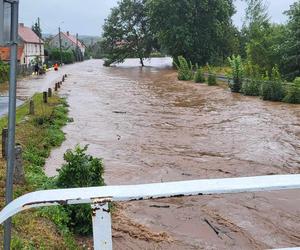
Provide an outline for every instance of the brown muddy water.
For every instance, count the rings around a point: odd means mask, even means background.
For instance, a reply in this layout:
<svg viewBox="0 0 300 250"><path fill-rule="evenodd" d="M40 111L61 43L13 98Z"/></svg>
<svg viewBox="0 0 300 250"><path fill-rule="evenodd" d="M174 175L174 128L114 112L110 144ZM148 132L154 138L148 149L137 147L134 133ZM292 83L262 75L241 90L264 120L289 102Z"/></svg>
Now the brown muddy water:
<svg viewBox="0 0 300 250"><path fill-rule="evenodd" d="M63 69L70 75L60 93L68 98L70 106L70 115L75 120L64 128L67 138L62 147L53 151L46 165L47 175L54 175L63 162L63 153L77 144L84 145L89 144L89 153L104 159L105 167L105 180L108 185L119 184L134 184L212 178L296 173L300 173L300 106L269 102L264 102L259 99L230 93L226 87L209 87L205 85L177 81L176 74L170 67L170 58L154 59L143 69L139 67L138 60L127 60L124 64L109 68L103 68L101 60L91 60ZM198 197L178 198L155 201L144 201L120 204L114 219L114 249L262 249L300 246L300 191L285 191Z"/></svg>

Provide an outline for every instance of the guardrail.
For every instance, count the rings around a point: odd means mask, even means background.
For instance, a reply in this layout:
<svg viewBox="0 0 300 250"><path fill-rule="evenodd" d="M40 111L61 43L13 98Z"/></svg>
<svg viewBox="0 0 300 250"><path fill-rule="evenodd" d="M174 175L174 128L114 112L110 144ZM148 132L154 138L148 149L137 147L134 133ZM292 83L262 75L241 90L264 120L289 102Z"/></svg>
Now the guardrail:
<svg viewBox="0 0 300 250"><path fill-rule="evenodd" d="M0 225L9 218L24 210L38 207L58 205L87 204L91 204L92 208L94 247L95 250L112 249L112 240L111 217L109 207L109 203L113 201L132 201L141 200L158 199L187 196L197 196L217 194L226 194L252 192L268 191L300 189L300 175L274 175L272 176L244 177L240 178L212 179L189 181L162 183L140 185L118 186L110 186L69 189L40 191L27 194L13 201L0 212Z"/></svg>

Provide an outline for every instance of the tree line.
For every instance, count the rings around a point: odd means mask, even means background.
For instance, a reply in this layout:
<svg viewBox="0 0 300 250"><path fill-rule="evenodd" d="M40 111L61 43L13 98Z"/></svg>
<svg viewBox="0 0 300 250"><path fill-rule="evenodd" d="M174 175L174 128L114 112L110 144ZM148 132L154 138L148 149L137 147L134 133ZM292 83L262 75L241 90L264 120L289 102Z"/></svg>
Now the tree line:
<svg viewBox="0 0 300 250"><path fill-rule="evenodd" d="M163 54L172 56L178 64L177 56L182 56L195 65L203 66L207 64L214 65L224 65L228 64L227 58L232 55L240 55L246 68L254 74L261 75L269 75L275 66L286 80L291 80L300 75L300 0L296 0L284 14L289 18L286 24L276 24L271 22L266 2L262 0L244 0L247 4L245 19L242 29L238 29L233 23L232 18L236 11L232 0L122 0L117 7L113 8L103 27L103 36L100 46L106 59L105 64L109 65L113 63L122 62L128 57L139 57L142 65L145 58L149 58L153 52L159 52Z"/></svg>

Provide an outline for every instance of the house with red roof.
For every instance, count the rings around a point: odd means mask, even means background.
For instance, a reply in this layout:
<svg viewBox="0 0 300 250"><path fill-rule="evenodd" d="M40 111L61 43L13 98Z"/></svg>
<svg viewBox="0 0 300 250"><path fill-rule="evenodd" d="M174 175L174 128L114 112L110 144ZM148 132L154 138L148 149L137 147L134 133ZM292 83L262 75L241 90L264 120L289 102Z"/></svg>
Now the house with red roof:
<svg viewBox="0 0 300 250"><path fill-rule="evenodd" d="M43 64L45 60L44 51L44 41L35 34L30 27L26 27L23 23L19 23L19 45L24 48L23 49L23 53L24 55L22 59L21 64L32 65L37 57L39 57Z"/></svg>
<svg viewBox="0 0 300 250"><path fill-rule="evenodd" d="M33 65L36 58L39 57L41 60L43 64L45 60L44 51L44 44L43 40L38 37L32 30L31 28L27 27L22 23L19 24L19 29L18 33L19 37L18 58L18 63L22 65ZM10 47L0 47L0 60L4 61L9 62L10 58Z"/></svg>
<svg viewBox="0 0 300 250"><path fill-rule="evenodd" d="M9 62L10 60L10 47L0 47L0 60L5 62ZM19 45L18 50L18 54L17 59L19 63L23 62L24 60L24 58L23 47L20 47Z"/></svg>
<svg viewBox="0 0 300 250"><path fill-rule="evenodd" d="M61 39L61 44L63 49L67 50L71 49L72 50L76 50L77 46L79 48L83 56L85 53L85 49L86 49L85 45L67 31L68 32L62 32L60 33ZM59 38L59 34L57 34L49 43L50 47L55 48L59 48L60 44Z"/></svg>

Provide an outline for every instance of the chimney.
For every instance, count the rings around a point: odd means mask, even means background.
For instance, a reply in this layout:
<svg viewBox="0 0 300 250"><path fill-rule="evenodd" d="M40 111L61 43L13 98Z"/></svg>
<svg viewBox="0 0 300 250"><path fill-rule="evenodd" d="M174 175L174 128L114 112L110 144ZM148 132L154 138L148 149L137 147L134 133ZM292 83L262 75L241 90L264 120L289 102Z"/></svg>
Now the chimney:
<svg viewBox="0 0 300 250"><path fill-rule="evenodd" d="M19 23L20 27L24 28L22 27L24 27L24 23L20 23L20 25Z"/></svg>
<svg viewBox="0 0 300 250"><path fill-rule="evenodd" d="M67 32L67 36L70 36L70 34L68 30Z"/></svg>

